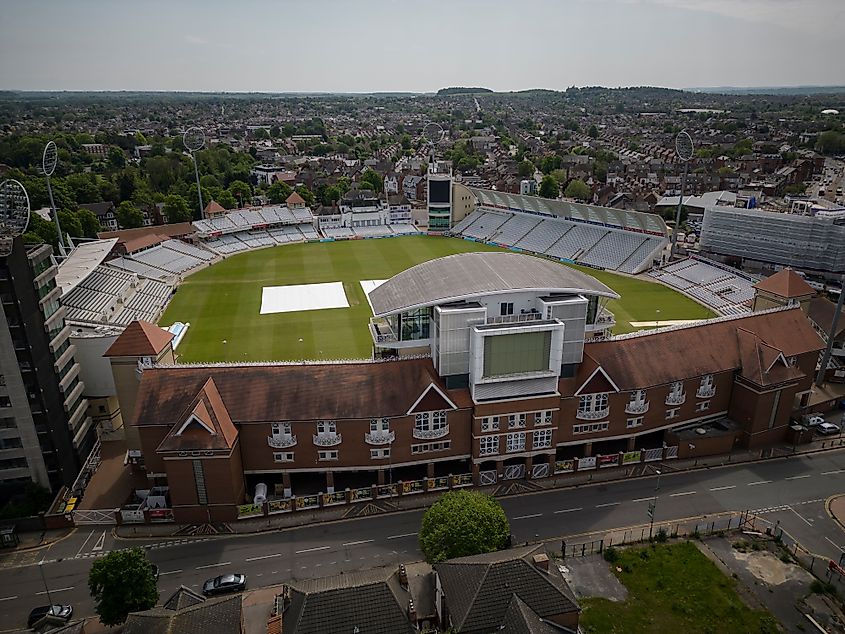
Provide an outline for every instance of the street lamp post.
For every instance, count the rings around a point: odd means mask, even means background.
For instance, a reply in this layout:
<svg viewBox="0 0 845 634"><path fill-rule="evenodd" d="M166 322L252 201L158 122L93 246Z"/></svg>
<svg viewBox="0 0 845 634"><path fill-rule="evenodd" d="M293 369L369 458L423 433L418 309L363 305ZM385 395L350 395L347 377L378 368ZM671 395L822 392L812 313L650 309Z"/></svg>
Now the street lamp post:
<svg viewBox="0 0 845 634"><path fill-rule="evenodd" d="M649 513L650 518L649 541L651 541L653 534L654 516L656 512L660 482L661 470L655 470L657 477L656 485L655 490L655 494L652 502L649 506L648 515Z"/></svg>
<svg viewBox="0 0 845 634"><path fill-rule="evenodd" d="M44 565L43 558L38 564L39 569L43 583L44 583L45 591L47 595L49 604L52 610L52 605L53 605L49 589L43 569L43 563Z"/></svg>

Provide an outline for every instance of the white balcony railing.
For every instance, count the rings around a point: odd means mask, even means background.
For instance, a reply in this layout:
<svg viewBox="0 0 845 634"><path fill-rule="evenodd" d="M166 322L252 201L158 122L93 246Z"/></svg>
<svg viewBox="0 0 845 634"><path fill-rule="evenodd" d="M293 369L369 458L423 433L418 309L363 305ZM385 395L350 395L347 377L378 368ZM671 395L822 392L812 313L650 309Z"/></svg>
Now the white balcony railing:
<svg viewBox="0 0 845 634"><path fill-rule="evenodd" d="M716 388L712 386L705 387L699 387L696 392L696 398L710 398L714 396L716 392Z"/></svg>
<svg viewBox="0 0 845 634"><path fill-rule="evenodd" d="M685 402L686 398L686 393L671 393L666 397L665 404L668 405L681 405Z"/></svg>
<svg viewBox="0 0 845 634"><path fill-rule="evenodd" d="M579 411L575 414L577 419L586 420L596 420L604 418L609 415L609 407L599 409L583 411Z"/></svg>
<svg viewBox="0 0 845 634"><path fill-rule="evenodd" d="M419 429L415 428L413 431L413 437L416 439L427 440L440 438L449 434L449 427L447 424L445 427L434 429Z"/></svg>
<svg viewBox="0 0 845 634"><path fill-rule="evenodd" d="M286 435L268 436L267 440L270 447L279 449L292 447L297 444L297 439L296 435L290 434L284 434Z"/></svg>
<svg viewBox="0 0 845 634"><path fill-rule="evenodd" d="M342 436L338 433L325 433L321 434L317 434L313 435L313 444L320 447L329 447L339 445L342 441Z"/></svg>
<svg viewBox="0 0 845 634"><path fill-rule="evenodd" d="M643 414L649 411L649 401L636 401L634 402L630 402L626 405L625 412L628 414Z"/></svg>
<svg viewBox="0 0 845 634"><path fill-rule="evenodd" d="M395 431L388 431L380 430L371 432L365 433L365 443L372 445L378 445L391 444L395 439Z"/></svg>

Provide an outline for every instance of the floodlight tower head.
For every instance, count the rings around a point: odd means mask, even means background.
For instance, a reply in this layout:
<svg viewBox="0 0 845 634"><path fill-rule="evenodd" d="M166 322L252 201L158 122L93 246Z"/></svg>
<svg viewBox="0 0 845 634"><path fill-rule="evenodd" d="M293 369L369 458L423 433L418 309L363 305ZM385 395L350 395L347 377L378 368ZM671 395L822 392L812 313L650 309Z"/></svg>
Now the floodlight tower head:
<svg viewBox="0 0 845 634"><path fill-rule="evenodd" d="M436 147L442 142L445 136L445 132L443 128L439 123L433 122L429 122L422 128L422 136L429 149L429 162L433 162Z"/></svg>
<svg viewBox="0 0 845 634"><path fill-rule="evenodd" d="M58 158L57 151L57 147L54 141L50 140L45 146L42 157L42 169L46 177L48 178L53 175L56 167Z"/></svg>
<svg viewBox="0 0 845 634"><path fill-rule="evenodd" d="M183 143L186 149L192 154L203 148L205 144L205 136L202 129L194 126L187 129L183 135Z"/></svg>
<svg viewBox="0 0 845 634"><path fill-rule="evenodd" d="M30 203L27 191L19 181L13 179L9 179L0 183L0 258L9 255L12 249L13 239L26 231L30 217Z"/></svg>
<svg viewBox="0 0 845 634"><path fill-rule="evenodd" d="M677 135L675 141L675 148L676 154L681 161L686 162L690 161L693 157L694 149L692 138L686 130L681 130Z"/></svg>

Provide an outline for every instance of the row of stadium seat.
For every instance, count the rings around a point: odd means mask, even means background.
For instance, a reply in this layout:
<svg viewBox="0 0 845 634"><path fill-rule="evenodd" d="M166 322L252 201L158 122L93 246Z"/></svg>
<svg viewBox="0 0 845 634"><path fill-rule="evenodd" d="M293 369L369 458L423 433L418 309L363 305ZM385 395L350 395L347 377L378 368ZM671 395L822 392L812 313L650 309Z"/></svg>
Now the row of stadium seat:
<svg viewBox="0 0 845 634"><path fill-rule="evenodd" d="M720 314L727 315L736 315L750 312L750 303L754 296L754 280L738 271L732 271L719 264L698 258L689 258L666 265L662 268L651 271L649 275L672 287L684 292Z"/></svg>

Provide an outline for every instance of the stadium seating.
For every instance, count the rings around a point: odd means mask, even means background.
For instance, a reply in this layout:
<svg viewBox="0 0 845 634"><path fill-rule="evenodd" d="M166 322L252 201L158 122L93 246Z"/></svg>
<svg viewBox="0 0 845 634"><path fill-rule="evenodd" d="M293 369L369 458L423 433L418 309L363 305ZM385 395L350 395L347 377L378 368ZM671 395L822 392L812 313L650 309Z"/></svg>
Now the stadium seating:
<svg viewBox="0 0 845 634"><path fill-rule="evenodd" d="M484 211L463 233L464 236L484 241L488 240L496 231L502 225L510 219L511 214L507 214L495 212L488 212Z"/></svg>
<svg viewBox="0 0 845 634"><path fill-rule="evenodd" d="M533 229L514 245L519 248L536 253L546 253L551 246L573 227L573 223L551 219L544 219Z"/></svg>
<svg viewBox="0 0 845 634"><path fill-rule="evenodd" d="M672 287L685 293L722 315L738 315L750 312L750 303L753 298L755 280L743 273L720 264L697 256L668 264L659 269L651 271L649 275Z"/></svg>
<svg viewBox="0 0 845 634"><path fill-rule="evenodd" d="M542 221L541 217L522 214L513 214L512 217L497 229L490 239L491 241L513 246Z"/></svg>

